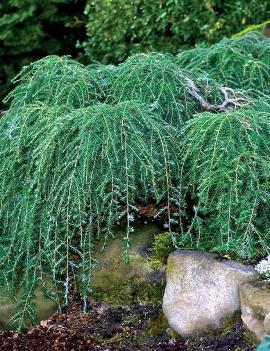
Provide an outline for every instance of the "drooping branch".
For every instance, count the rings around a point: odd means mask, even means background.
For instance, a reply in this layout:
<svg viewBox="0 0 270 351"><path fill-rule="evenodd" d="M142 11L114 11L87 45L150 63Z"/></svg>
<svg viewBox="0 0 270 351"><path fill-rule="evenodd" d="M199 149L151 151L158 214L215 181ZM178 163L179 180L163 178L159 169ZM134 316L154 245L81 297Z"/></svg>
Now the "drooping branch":
<svg viewBox="0 0 270 351"><path fill-rule="evenodd" d="M203 96L200 95L199 90L196 86L192 79L185 77L185 79L188 85L189 93L198 100L203 108L209 111L220 112L228 112L239 106L243 106L244 105L249 104L250 101L246 98L248 97L242 96L237 98L233 98L229 97L229 93L234 93L234 90L228 87L222 87L218 89L223 93L224 97L224 101L220 104L216 105L210 103L205 100Z"/></svg>

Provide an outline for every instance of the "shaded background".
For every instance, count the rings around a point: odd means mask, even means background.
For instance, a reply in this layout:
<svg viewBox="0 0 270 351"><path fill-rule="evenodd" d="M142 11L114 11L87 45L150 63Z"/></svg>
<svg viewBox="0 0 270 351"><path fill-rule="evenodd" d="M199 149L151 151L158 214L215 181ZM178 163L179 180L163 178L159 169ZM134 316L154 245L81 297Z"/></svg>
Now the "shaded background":
<svg viewBox="0 0 270 351"><path fill-rule="evenodd" d="M11 88L11 80L19 71L21 67L33 61L49 54L70 55L85 64L98 61L104 63L117 63L123 61L128 55L139 52L156 51L176 53L185 48L197 45L207 45L238 32L250 25L261 23L269 19L270 7L270 0L131 0L99 0L95 1L87 0L1 0L0 8L0 102Z"/></svg>

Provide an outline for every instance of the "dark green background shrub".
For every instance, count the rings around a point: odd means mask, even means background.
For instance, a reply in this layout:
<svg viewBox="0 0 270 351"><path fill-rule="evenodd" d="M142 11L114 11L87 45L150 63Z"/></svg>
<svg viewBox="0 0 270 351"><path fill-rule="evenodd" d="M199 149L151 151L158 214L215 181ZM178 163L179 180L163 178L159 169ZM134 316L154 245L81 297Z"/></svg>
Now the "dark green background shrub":
<svg viewBox="0 0 270 351"><path fill-rule="evenodd" d="M131 54L150 51L157 51L175 53L179 51L184 47L191 47L199 43L214 42L238 32L250 25L263 22L269 18L270 4L269 0L229 0L225 1L217 0L156 0L152 1L144 0L100 0L96 1L84 0L6 0L0 2L0 101L5 96L10 88L10 81L18 72L22 66L49 54L71 54L75 59L78 55L83 62L98 61L105 63L114 63L123 61ZM84 50L76 45L77 41L81 42Z"/></svg>
<svg viewBox="0 0 270 351"><path fill-rule="evenodd" d="M75 45L77 40L83 38L84 34L84 29L81 23L85 1L65 0L4 0L0 2L0 101L5 96L10 88L10 81L23 65L29 64L31 62L48 54L71 54L76 55Z"/></svg>
<svg viewBox="0 0 270 351"><path fill-rule="evenodd" d="M98 60L106 63L122 61L131 54L156 50L156 51L176 53L184 46L190 47L202 42L212 43L221 39L225 36L229 36L242 30L248 25L261 23L269 19L270 4L269 0L191 0L133 0L129 1L123 0L89 0L85 10L88 20L86 25L88 40L83 44L86 53L91 60Z"/></svg>

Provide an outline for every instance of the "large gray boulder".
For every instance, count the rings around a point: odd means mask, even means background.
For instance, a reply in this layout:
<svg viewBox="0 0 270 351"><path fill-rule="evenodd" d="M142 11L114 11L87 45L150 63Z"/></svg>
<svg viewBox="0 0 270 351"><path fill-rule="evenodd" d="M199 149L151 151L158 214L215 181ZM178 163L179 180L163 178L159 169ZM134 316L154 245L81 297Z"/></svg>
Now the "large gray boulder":
<svg viewBox="0 0 270 351"><path fill-rule="evenodd" d="M249 333L250 338L255 342L257 342L263 339L265 335L270 335L270 281L257 281L253 282L250 282L242 285L240 289L241 310L242 314L241 317L245 326Z"/></svg>
<svg viewBox="0 0 270 351"><path fill-rule="evenodd" d="M257 273L253 267L237 263L227 260L219 260L216 255L204 252L196 252L188 250L178 250L169 255L167 267L167 282L163 299L163 310L169 324L172 329L182 336L187 336L194 335L211 330L220 328L240 310L239 293L239 287L244 283L258 278Z"/></svg>

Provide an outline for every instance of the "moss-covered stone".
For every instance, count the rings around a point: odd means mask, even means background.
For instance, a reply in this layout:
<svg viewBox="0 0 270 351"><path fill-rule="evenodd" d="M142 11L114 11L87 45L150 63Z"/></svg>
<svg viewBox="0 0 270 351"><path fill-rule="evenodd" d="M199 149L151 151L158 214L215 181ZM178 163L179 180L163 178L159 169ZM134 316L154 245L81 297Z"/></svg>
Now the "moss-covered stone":
<svg viewBox="0 0 270 351"><path fill-rule="evenodd" d="M128 264L124 263L123 250L123 239L126 235L124 231L118 230L115 234L115 239L110 242L104 252L98 252L95 257L98 261L99 265L93 273L93 278L92 285L93 289L92 296L95 300L109 303L113 305L121 304L126 305L134 303L161 304L165 285L165 273L152 268L148 261L151 254L151 249L155 236L159 230L157 226L153 225L145 225L137 227L135 232L131 234L130 258Z"/></svg>
<svg viewBox="0 0 270 351"><path fill-rule="evenodd" d="M167 261L168 257L171 252L175 250L175 248L172 241L171 233L167 232L164 233L161 233L156 235L153 242L151 252L152 250L152 255L150 259L149 260L149 264L152 269L166 270Z"/></svg>
<svg viewBox="0 0 270 351"><path fill-rule="evenodd" d="M247 331L249 339L255 343L257 343L263 339L265 335L270 334L270 281L261 281L259 280L254 282L250 282L242 285L240 289L240 296L241 304L242 320Z"/></svg>

